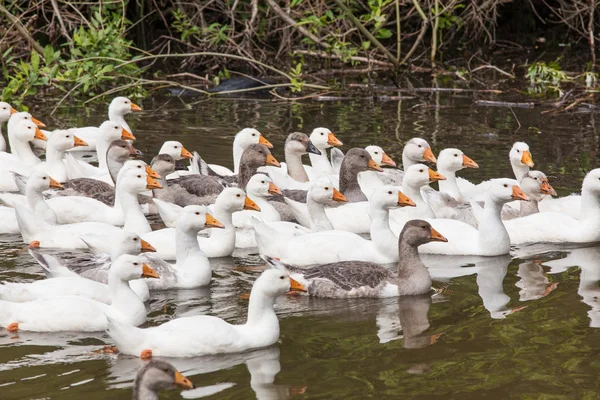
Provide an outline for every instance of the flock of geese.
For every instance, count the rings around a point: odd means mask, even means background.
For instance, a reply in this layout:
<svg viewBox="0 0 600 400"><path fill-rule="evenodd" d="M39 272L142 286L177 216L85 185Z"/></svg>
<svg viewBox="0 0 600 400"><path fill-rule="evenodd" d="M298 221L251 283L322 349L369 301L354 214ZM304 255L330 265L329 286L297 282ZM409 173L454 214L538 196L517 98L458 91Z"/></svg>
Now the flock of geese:
<svg viewBox="0 0 600 400"><path fill-rule="evenodd" d="M27 283L3 282L0 286L0 326L10 332L107 331L120 353L142 357L188 357L239 352L271 346L279 340L279 322L273 308L275 298L295 291L326 298L389 297L426 294L432 289L431 277L419 254L494 256L510 254L511 246L533 243L586 243L600 240L600 169L591 170L583 181L581 194L559 198L543 172L533 170L533 156L527 144L516 141L507 155L515 176L472 183L456 175L463 168L478 168L478 164L458 149L443 149L436 158L428 142L417 137L406 142L402 155L402 170L378 145L339 151L343 143L327 128L315 128L309 136L299 132L290 133L284 145L285 164L271 155L272 144L254 128L242 129L233 140L233 169L207 163L175 140L165 142L149 165L137 158L141 153L132 146L135 137L123 116L142 109L125 97L116 97L109 105L109 119L99 126L49 131L34 117L0 101L0 128L7 121L8 146L0 134L0 233L19 233L48 278ZM212 315L177 318L158 326L138 328L147 321L146 301L158 290L199 288L211 284L211 258L230 256L238 248L256 247L267 265L252 287L246 324L234 325ZM159 389L174 386L193 387L192 383L167 363L153 360L140 371L135 386L136 398L153 399ZM68 260L44 253L43 248L90 249L94 256L78 256ZM75 156L78 150L96 151L97 167ZM146 216L159 213L166 228L152 231ZM181 169L181 160L190 160L189 167ZM397 264L395 271L380 265ZM439 192L428 185L438 181ZM427 165L437 164L436 172Z"/></svg>

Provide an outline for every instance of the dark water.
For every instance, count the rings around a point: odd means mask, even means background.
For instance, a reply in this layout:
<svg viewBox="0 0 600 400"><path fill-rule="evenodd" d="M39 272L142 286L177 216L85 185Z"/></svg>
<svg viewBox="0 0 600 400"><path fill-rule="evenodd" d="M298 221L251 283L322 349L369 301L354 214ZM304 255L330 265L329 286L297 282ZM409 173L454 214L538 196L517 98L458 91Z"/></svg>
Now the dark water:
<svg viewBox="0 0 600 400"><path fill-rule="evenodd" d="M274 347L240 355L170 360L200 388L182 395L190 399L216 392L211 398L228 399L260 398L265 399L310 398L314 399L415 398L505 399L598 398L600 328L600 248L564 249L537 247L515 250L513 257L473 258L427 257L437 291L433 296L378 300L329 300L300 297L280 298L275 305L281 321L281 341ZM300 130L308 133L317 126L329 126L344 143L344 148L377 144L399 162L404 141L416 135L428 139L436 154L445 147L458 147L479 164L481 169L463 171L462 177L475 181L493 177L512 176L507 154L514 140L524 140L530 145L537 168L545 172L562 195L579 188L585 170L598 166L599 139L595 119L599 115L579 113L549 117L534 109L475 107L472 95L424 94L420 98L401 102L346 101L297 103L241 100L212 100L187 105L177 99L148 99L140 103L145 111L127 118L138 140L135 144L151 158L165 139L180 140L189 150L196 150L209 162L231 166L231 143L236 132L243 127L257 127L275 146L274 155L283 160L282 145L288 132ZM0 331L0 399L128 399L133 378L142 362L134 358L93 353L111 340L104 334L42 334L20 333L17 338ZM149 326L183 315L212 314L239 324L244 321L248 301L239 298L249 290L258 273L237 268L258 261L253 254L235 253L241 258L213 260L214 280L210 289L158 293L149 304ZM22 281L42 278L39 266L24 250L19 237L1 237L0 279ZM51 128L89 125L103 122L106 107L65 107L50 117L51 102L31 106L31 112ZM160 398L181 398L175 390Z"/></svg>

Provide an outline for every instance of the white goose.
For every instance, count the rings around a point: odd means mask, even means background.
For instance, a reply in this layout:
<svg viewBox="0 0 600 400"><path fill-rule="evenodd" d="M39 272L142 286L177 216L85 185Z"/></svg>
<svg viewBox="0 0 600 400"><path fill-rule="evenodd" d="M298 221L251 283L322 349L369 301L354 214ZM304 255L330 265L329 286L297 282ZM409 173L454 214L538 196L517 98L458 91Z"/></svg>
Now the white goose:
<svg viewBox="0 0 600 400"><path fill-rule="evenodd" d="M241 211L234 213L232 218L233 224L236 228L240 228L247 229L251 228L250 218L256 217L266 222L272 222L281 220L280 214L277 210L268 200L272 195L281 195L281 192L277 186L273 184L271 178L263 174L255 174L249 181L246 188L248 197L259 207L260 213L249 211Z"/></svg>
<svg viewBox="0 0 600 400"><path fill-rule="evenodd" d="M190 357L226 353L237 353L270 346L279 340L279 322L273 307L275 298L293 290L305 291L304 287L290 278L288 272L283 269L268 269L255 281L250 296L247 323L240 325L232 325L219 318L212 316L198 316L179 318L156 327L140 329L128 324L110 318L108 333L115 342L120 352L145 358L154 356L165 357Z"/></svg>
<svg viewBox="0 0 600 400"><path fill-rule="evenodd" d="M90 332L106 330L108 323L108 316L124 323L135 325L140 325L146 321L146 310L143 302L131 289L127 283L129 280L145 277L158 278L156 272L142 262L137 256L123 255L114 263L109 273L109 284L111 295L111 304L109 305L86 298L75 296L68 296L18 303L0 301L0 326L7 328L10 332L23 331L50 332L67 331L74 331Z"/></svg>
<svg viewBox="0 0 600 400"><path fill-rule="evenodd" d="M0 151L5 152L7 151L7 144L2 133L2 124L10 119L11 115L18 111L9 104L5 102L0 102Z"/></svg>
<svg viewBox="0 0 600 400"><path fill-rule="evenodd" d="M231 176L239 173L240 159L245 149L252 144L262 144L269 148L273 147L271 143L257 130L253 128L245 128L236 133L233 143L233 159L234 169L232 172L230 169L220 165L208 164L213 171L219 175L224 176Z"/></svg>
<svg viewBox="0 0 600 400"><path fill-rule="evenodd" d="M327 128L319 127L314 129L309 137L314 146L319 150L321 154L309 153L309 157L311 166L303 165L311 181L323 176L330 179L336 175L327 154L327 150L333 147L338 147L344 144Z"/></svg>

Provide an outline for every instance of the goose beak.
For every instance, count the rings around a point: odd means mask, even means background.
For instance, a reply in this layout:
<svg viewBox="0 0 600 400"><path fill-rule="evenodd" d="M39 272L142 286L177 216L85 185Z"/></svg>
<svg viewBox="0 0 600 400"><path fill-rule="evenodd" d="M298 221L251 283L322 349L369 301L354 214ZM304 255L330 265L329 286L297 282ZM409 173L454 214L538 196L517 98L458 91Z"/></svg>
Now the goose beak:
<svg viewBox="0 0 600 400"><path fill-rule="evenodd" d="M328 139L327 144L331 146L342 146L343 144L331 131L328 135Z"/></svg>
<svg viewBox="0 0 600 400"><path fill-rule="evenodd" d="M40 127L36 127L36 130L34 136L35 139L47 141L47 138L42 132L39 128Z"/></svg>
<svg viewBox="0 0 600 400"><path fill-rule="evenodd" d="M132 146L130 146L130 156L143 156L144 153L141 151L137 149L136 149Z"/></svg>
<svg viewBox="0 0 600 400"><path fill-rule="evenodd" d="M151 244L146 241L142 239L141 240L141 252L156 252L156 250Z"/></svg>
<svg viewBox="0 0 600 400"><path fill-rule="evenodd" d="M398 206L402 207L407 206L412 206L412 207L416 206L416 205L413 200L401 192L398 192L398 203L397 201Z"/></svg>
<svg viewBox="0 0 600 400"><path fill-rule="evenodd" d="M57 181L50 177L50 182L49 186L53 188L62 189L63 189L63 186Z"/></svg>
<svg viewBox="0 0 600 400"><path fill-rule="evenodd" d="M46 126L45 124L35 118L32 117L31 119L33 123L37 125L38 127L45 128Z"/></svg>
<svg viewBox="0 0 600 400"><path fill-rule="evenodd" d="M442 235L432 227L431 230L431 237L430 235L431 241L448 242L448 240Z"/></svg>
<svg viewBox="0 0 600 400"><path fill-rule="evenodd" d="M309 140L307 144L306 151L313 154L320 155L322 154L320 150L315 147L313 143Z"/></svg>
<svg viewBox="0 0 600 400"><path fill-rule="evenodd" d="M522 189L515 185L515 186L512 187L512 199L515 200L521 200L528 201L529 199L527 195L522 191Z"/></svg>
<svg viewBox="0 0 600 400"><path fill-rule="evenodd" d="M547 194L553 196L557 196L557 194L553 187L550 184L547 178L542 180L541 190L540 190L542 194Z"/></svg>
<svg viewBox="0 0 600 400"><path fill-rule="evenodd" d="M444 176L437 172L431 169L428 170L429 174L429 177L430 183L433 182L442 180L446 180L446 178Z"/></svg>
<svg viewBox="0 0 600 400"><path fill-rule="evenodd" d="M187 378L178 371L176 371L175 374L175 385L185 389L194 389L195 387L193 383Z"/></svg>
<svg viewBox="0 0 600 400"><path fill-rule="evenodd" d="M373 170L378 172L382 172L383 170L376 162L371 159L368 163L368 168L369 170Z"/></svg>
<svg viewBox="0 0 600 400"><path fill-rule="evenodd" d="M184 159L192 158L193 156L188 150L183 147L182 147L181 151L180 156Z"/></svg>
<svg viewBox="0 0 600 400"><path fill-rule="evenodd" d="M161 189L163 188L161 184L154 179L149 176L147 176L146 180L147 182L147 184L146 188L149 189Z"/></svg>
<svg viewBox="0 0 600 400"><path fill-rule="evenodd" d="M30 243L28 247L31 249L36 249L40 248L40 241L36 240L35 240L31 242Z"/></svg>
<svg viewBox="0 0 600 400"><path fill-rule="evenodd" d="M156 179L160 179L161 177L157 172L153 170L150 166L146 165L145 170L145 171L149 177Z"/></svg>
<svg viewBox="0 0 600 400"><path fill-rule="evenodd" d="M380 162L384 165L388 165L394 167L395 167L398 165L384 152L382 156L382 162Z"/></svg>
<svg viewBox="0 0 600 400"><path fill-rule="evenodd" d="M306 288L302 284L290 277L290 285L291 291L306 292L307 292Z"/></svg>
<svg viewBox="0 0 600 400"><path fill-rule="evenodd" d="M345 196L335 188L333 188L333 191L332 200L339 202L347 202L347 200Z"/></svg>
<svg viewBox="0 0 600 400"><path fill-rule="evenodd" d="M524 151L521 158L521 162L531 168L532 167L534 166L534 163L532 159L532 155L531 155L530 151Z"/></svg>
<svg viewBox="0 0 600 400"><path fill-rule="evenodd" d="M76 136L74 136L74 145L75 147L84 146L88 146L88 144L84 141L83 140Z"/></svg>
<svg viewBox="0 0 600 400"><path fill-rule="evenodd" d="M143 266L143 270L142 277L149 278L154 278L158 279L159 277L158 273L152 268L146 264L144 262Z"/></svg>
<svg viewBox="0 0 600 400"><path fill-rule="evenodd" d="M273 145L261 134L259 137L259 144L263 144L264 145L268 148L273 148Z"/></svg>
<svg viewBox="0 0 600 400"><path fill-rule="evenodd" d="M468 168L479 168L478 164L476 163L471 159L465 155L463 154L462 158L463 158L462 166Z"/></svg>
<svg viewBox="0 0 600 400"><path fill-rule="evenodd" d="M431 148L426 148L423 155L424 160L429 161L435 163L437 163L437 160L432 151Z"/></svg>
<svg viewBox="0 0 600 400"><path fill-rule="evenodd" d="M266 165L271 165L276 167L280 167L280 163L270 154L268 154L266 158Z"/></svg>
<svg viewBox="0 0 600 400"><path fill-rule="evenodd" d="M142 108L137 105L133 103L131 103L131 108L130 106L131 111L142 111Z"/></svg>
<svg viewBox="0 0 600 400"><path fill-rule="evenodd" d="M273 183L269 183L268 193L272 195L281 195L282 193L280 189L275 185Z"/></svg>
<svg viewBox="0 0 600 400"><path fill-rule="evenodd" d="M135 136L130 132L123 128L122 129L122 137L121 135L122 140L136 140Z"/></svg>
<svg viewBox="0 0 600 400"><path fill-rule="evenodd" d="M17 110L15 108L11 107L10 108L10 115L15 114L13 113L17 113Z"/></svg>
<svg viewBox="0 0 600 400"><path fill-rule="evenodd" d="M211 215L207 213L206 216L206 221L205 225L206 227L215 228L225 228L223 224L216 219Z"/></svg>
<svg viewBox="0 0 600 400"><path fill-rule="evenodd" d="M252 200L247 196L245 198L244 207L242 207L246 210L250 210L261 211L259 206Z"/></svg>

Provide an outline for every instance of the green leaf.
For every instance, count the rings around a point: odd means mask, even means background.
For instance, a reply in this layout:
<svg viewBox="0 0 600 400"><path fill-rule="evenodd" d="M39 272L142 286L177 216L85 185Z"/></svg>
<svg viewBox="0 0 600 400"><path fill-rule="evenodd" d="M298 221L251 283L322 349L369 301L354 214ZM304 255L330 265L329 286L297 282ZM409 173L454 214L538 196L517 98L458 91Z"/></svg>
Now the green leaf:
<svg viewBox="0 0 600 400"><path fill-rule="evenodd" d="M390 38L393 34L389 29L383 28L377 32L376 37L379 39L386 39Z"/></svg>

